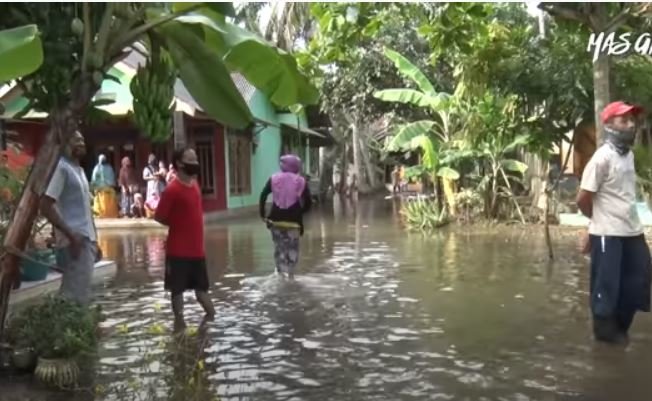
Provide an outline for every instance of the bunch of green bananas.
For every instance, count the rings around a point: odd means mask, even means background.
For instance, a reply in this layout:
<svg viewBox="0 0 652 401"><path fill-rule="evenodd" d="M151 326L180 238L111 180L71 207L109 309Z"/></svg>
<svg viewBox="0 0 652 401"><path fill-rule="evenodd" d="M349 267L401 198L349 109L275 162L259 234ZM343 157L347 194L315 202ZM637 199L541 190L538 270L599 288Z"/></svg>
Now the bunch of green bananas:
<svg viewBox="0 0 652 401"><path fill-rule="evenodd" d="M174 91L174 84L176 80L176 71L171 64L160 58L148 59L146 65L139 67L135 76L131 81L130 88L133 98L133 109L136 126L140 129L144 136L148 137L153 142L164 142L168 140L172 132L172 119Z"/></svg>

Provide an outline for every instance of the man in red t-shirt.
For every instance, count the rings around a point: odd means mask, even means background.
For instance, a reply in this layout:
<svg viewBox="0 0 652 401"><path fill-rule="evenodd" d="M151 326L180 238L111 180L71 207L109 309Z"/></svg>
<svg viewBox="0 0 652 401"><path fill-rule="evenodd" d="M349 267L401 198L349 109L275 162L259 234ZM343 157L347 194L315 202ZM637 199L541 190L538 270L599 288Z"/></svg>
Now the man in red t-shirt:
<svg viewBox="0 0 652 401"><path fill-rule="evenodd" d="M195 178L199 172L199 165L197 155L193 149L187 148L175 152L173 156L173 163L176 167L177 173L177 178L171 182L162 194L155 215L155 220L169 227L166 250L165 289L171 291L172 307L175 318L175 326L176 330L185 328L183 294L185 290L194 290L198 301L205 311L207 320L213 319L215 312L213 305L208 294L209 285L205 261L203 215L201 192Z"/></svg>

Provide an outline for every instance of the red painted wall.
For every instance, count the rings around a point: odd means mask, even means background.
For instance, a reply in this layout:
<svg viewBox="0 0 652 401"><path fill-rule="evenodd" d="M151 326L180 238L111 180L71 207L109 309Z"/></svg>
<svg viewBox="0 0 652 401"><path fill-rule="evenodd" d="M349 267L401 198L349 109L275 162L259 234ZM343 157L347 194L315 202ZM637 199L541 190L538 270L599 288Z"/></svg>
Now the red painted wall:
<svg viewBox="0 0 652 401"><path fill-rule="evenodd" d="M48 127L44 124L30 121L23 121L19 122L11 122L7 124L7 130L16 133L18 136L10 135L8 140L19 143L22 151L31 157L35 157L40 147L44 141L46 132Z"/></svg>
<svg viewBox="0 0 652 401"><path fill-rule="evenodd" d="M215 128L214 145L214 155L215 175L217 195L213 197L205 197L203 200L203 207L205 212L211 212L225 210L227 209L226 186L226 174L225 155L224 134L224 130L222 126L216 124Z"/></svg>
<svg viewBox="0 0 652 401"><path fill-rule="evenodd" d="M17 171L31 166L34 159L44 140L47 129L46 125L40 123L29 121L17 122L19 121L13 121L6 124L5 129L9 132L8 143L11 147L6 151L0 151L3 158L2 162L6 162L9 169ZM15 152L18 147L19 153Z"/></svg>

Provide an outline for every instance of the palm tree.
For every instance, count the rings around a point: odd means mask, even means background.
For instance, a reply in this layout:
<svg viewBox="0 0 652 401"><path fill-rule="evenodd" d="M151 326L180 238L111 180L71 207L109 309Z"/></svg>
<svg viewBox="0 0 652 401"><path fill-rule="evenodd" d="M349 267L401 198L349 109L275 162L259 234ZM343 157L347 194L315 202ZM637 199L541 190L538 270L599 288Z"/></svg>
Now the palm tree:
<svg viewBox="0 0 652 401"><path fill-rule="evenodd" d="M283 1L275 1L273 2L251 2L243 3L236 11L235 21L239 23L243 23L248 30L258 33L268 41L280 48L286 51L292 51L297 44L298 40L308 41L312 27L310 7L310 3L302 3ZM269 11L269 17L267 21L262 20L266 10Z"/></svg>
<svg viewBox="0 0 652 401"><path fill-rule="evenodd" d="M272 2L272 11L265 32L264 37L273 43L278 47L287 51L291 51L295 48L297 40L302 39L307 42L309 38L312 25L310 7L310 3L305 3L281 1Z"/></svg>

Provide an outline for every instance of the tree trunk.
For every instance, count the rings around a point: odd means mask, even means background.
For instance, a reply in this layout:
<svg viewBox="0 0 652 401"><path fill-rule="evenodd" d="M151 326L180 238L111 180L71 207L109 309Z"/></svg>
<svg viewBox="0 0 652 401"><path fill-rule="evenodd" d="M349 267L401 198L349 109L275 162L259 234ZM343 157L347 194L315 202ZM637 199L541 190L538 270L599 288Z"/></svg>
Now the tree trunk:
<svg viewBox="0 0 652 401"><path fill-rule="evenodd" d="M526 173L526 177L529 181L529 192L532 198L531 207L534 208L539 208L541 204L542 196L544 192L543 184L545 179L543 166L545 162L539 155L531 153L525 153L524 158L525 162L528 166Z"/></svg>
<svg viewBox="0 0 652 401"><path fill-rule="evenodd" d="M334 165L337 159L336 148L335 147L327 149L320 148L320 169L319 167L320 175L320 195L324 197L328 194L330 187L333 186L333 181Z"/></svg>
<svg viewBox="0 0 652 401"><path fill-rule="evenodd" d="M550 198L553 194L546 191L545 199L544 216L544 229L545 239L548 251L549 260L554 260L554 251L550 231L549 224L550 224L549 220L550 206Z"/></svg>
<svg viewBox="0 0 652 401"><path fill-rule="evenodd" d="M360 145L360 137L359 126L356 120L351 123L353 153L354 174L356 177L355 181L358 188L358 193L365 194L369 192L369 188L362 169L362 161Z"/></svg>
<svg viewBox="0 0 652 401"><path fill-rule="evenodd" d="M378 184L377 175L373 164L371 161L371 155L369 151L366 143L363 138L367 139L369 138L365 135L360 137L361 142L359 143L361 157L364 164L364 173L367 178L367 184L371 191L374 191L378 189Z"/></svg>
<svg viewBox="0 0 652 401"><path fill-rule="evenodd" d="M594 104L594 115L596 127L596 145L598 146L602 143L603 137L602 123L600 119L600 113L610 101L610 56L605 52L601 52L599 56L593 65ZM592 28L593 32L598 33L603 32L608 23L607 8L608 4L604 3L593 3L594 11L594 20Z"/></svg>
<svg viewBox="0 0 652 401"><path fill-rule="evenodd" d="M610 84L609 77L610 63L609 56L605 54L601 54L594 64L593 69L594 95L594 109L596 125L596 143L598 146L602 143L603 139L602 123L600 119L600 113L609 102L610 100Z"/></svg>
<svg viewBox="0 0 652 401"><path fill-rule="evenodd" d="M347 189L348 183L347 181L348 177L348 168L349 164L348 155L348 147L345 141L343 145L343 149L342 156L340 159L340 172L339 170L340 175L338 192L341 194L345 194Z"/></svg>
<svg viewBox="0 0 652 401"><path fill-rule="evenodd" d="M441 178L442 183L443 193L445 200L446 207L448 208L449 216L455 217L457 213L456 201L455 197L457 193L457 188L456 181L451 179L445 178Z"/></svg>
<svg viewBox="0 0 652 401"><path fill-rule="evenodd" d="M490 218L495 219L498 214L498 203L497 205L498 197L498 174L497 167L492 164L491 188L490 190L491 192L490 214Z"/></svg>
<svg viewBox="0 0 652 401"><path fill-rule="evenodd" d="M24 186L19 203L7 232L3 245L5 249L14 249L23 250L28 242L33 224L38 212L40 198L46 189L50 179L61 153L61 141L69 137L68 131L74 131L75 127L70 125L71 120L65 112L60 115L55 114L50 117L50 128L34 162L28 178ZM8 307L10 293L14 284L19 278L19 270L20 258L12 253L8 252L2 261L0 275L0 339L3 336Z"/></svg>
<svg viewBox="0 0 652 401"><path fill-rule="evenodd" d="M9 250L13 249L24 250L30 236L32 227L38 213L40 198L45 191L60 157L63 143L67 143L73 133L77 130L80 117L83 116L93 96L99 88L93 83L90 75L86 75L73 85L72 100L62 108L51 111L49 117L50 127L46 135L45 140L36 157L28 178L23 188L22 194L4 240L4 248ZM0 262L0 338L3 338L9 303L9 298L13 285L19 277L19 270L20 258L8 251L6 255Z"/></svg>

